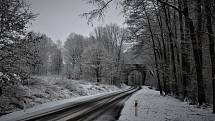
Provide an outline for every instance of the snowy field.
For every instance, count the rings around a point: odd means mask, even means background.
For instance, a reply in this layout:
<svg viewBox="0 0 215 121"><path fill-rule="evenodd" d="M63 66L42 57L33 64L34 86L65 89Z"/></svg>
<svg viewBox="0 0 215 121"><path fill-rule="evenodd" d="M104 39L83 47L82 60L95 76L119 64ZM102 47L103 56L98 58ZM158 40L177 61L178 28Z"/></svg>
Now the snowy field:
<svg viewBox="0 0 215 121"><path fill-rule="evenodd" d="M198 108L197 106L193 105L188 105L186 102L182 102L172 97L166 96L160 96L159 92L154 90L152 90L147 87L143 87L143 89L134 94L126 103L125 106L122 111L120 116L119 121L215 121L215 114L212 114L212 110L209 108ZM135 100L137 100L137 116L135 116Z"/></svg>
<svg viewBox="0 0 215 121"><path fill-rule="evenodd" d="M31 79L29 79L27 84L16 86L11 86L5 89L6 92L1 96L0 97L0 111L1 113L5 113L17 111L30 108L35 106L49 102L57 101L59 100L75 98L82 96L94 95L96 94L114 91L121 89L115 86L102 84L97 84L93 82L90 82L82 80L71 80L64 78L56 76L41 76L39 77L35 77Z"/></svg>

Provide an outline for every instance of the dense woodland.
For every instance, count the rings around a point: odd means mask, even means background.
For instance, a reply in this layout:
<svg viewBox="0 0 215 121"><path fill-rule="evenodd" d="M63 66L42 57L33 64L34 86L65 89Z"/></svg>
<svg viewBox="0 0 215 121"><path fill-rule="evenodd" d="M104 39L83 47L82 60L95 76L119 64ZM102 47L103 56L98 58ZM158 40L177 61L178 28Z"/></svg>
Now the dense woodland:
<svg viewBox="0 0 215 121"><path fill-rule="evenodd" d="M36 18L36 14L31 13L29 6L24 1L18 0L0 0L0 86L0 94L4 94L4 88L9 85L14 85L18 83L27 83L24 81L32 75L62 75L74 79L82 79L95 80L99 83L105 82L106 83L117 84L123 82L122 67L124 63L134 62L134 58L138 58L136 62L141 63L146 65L149 73L153 76L157 83L151 86L155 86L160 90L160 94L165 95L173 95L182 100L190 101L191 104L197 104L202 105L213 103L215 113L215 52L214 48L215 40L214 36L215 10L215 1L211 0L195 0L191 1L185 0L122 0L118 1L110 0L88 0L88 3L96 6L98 8L83 14L91 25L96 18L100 19L105 13L110 5L116 5L123 8L123 13L126 19L127 28L121 28L114 24L107 25L102 27L96 27L89 37L73 33L69 35L63 44L60 40L55 42L44 34L33 32L29 32L26 30L32 20Z"/></svg>
<svg viewBox="0 0 215 121"><path fill-rule="evenodd" d="M215 1L211 0L196 0L192 1L184 0L122 0L120 2L124 10L124 13L130 34L130 39L137 42L135 48L138 54L144 54L144 50L150 49L154 57L154 63L153 65L156 73L158 85L157 86L160 91L160 94L173 94L182 99L187 99L191 101L191 103L196 103L200 104L213 102L215 104L215 96L215 82L214 77L215 71L214 59L215 55L214 46L214 9ZM98 8L89 12L84 14L84 15L88 17L90 23L93 19L102 17L110 4L113 0L106 1L90 0L89 3L96 5Z"/></svg>

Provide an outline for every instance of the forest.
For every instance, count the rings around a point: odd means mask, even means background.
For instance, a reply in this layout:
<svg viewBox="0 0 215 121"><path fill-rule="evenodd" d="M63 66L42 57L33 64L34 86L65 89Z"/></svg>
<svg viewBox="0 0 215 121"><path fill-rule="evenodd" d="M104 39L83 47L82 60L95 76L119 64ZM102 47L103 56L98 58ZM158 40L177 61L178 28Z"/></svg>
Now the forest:
<svg viewBox="0 0 215 121"><path fill-rule="evenodd" d="M146 65L148 78L146 83L159 89L161 95L171 95L183 100L189 101L190 104L207 105L213 104L213 112L215 113L215 37L214 28L215 30L215 0L195 0L191 1L187 0L121 0L117 1L111 0L87 0L87 4L93 4L96 8L83 14L88 20L88 24L93 24L93 21L101 19L111 5L123 7L122 14L124 15L126 27L124 28L114 24L95 27L88 37L79 34L71 33L63 44L61 40L54 41L45 34L32 31L26 31L29 25L38 15L30 11L30 6L21 0L0 0L0 92L0 96L4 94L4 90L10 89L10 85L27 84L30 77L34 75L59 75L78 80L85 79L99 83L107 83L117 85L124 82L124 77L122 73L123 65L129 63L140 63Z"/></svg>

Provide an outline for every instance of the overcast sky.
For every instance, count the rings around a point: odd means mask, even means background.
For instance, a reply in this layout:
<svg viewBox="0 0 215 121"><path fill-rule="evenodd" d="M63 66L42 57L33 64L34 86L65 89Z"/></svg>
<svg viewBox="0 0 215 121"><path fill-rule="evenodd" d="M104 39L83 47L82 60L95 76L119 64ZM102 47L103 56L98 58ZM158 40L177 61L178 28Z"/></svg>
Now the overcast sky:
<svg viewBox="0 0 215 121"><path fill-rule="evenodd" d="M123 26L124 19L120 9L116 9L115 10L116 6L110 8L105 17L103 22L96 22L92 28L92 26L88 25L87 23L87 19L80 16L83 12L87 12L93 8L93 6L86 4L86 0L27 0L31 5L32 11L35 13L39 13L39 16L32 23L30 30L35 30L33 31L44 33L48 36L52 38L54 40L60 40L65 41L69 34L73 32L87 36L89 35L89 33L93 31L93 27L94 27L99 25L103 25L111 23L115 23L121 26Z"/></svg>

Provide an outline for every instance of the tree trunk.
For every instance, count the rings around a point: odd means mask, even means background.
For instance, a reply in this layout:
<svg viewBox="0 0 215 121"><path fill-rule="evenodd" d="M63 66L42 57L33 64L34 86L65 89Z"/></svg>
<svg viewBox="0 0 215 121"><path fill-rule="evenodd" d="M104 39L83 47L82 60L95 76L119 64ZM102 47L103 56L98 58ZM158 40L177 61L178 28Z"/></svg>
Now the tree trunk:
<svg viewBox="0 0 215 121"><path fill-rule="evenodd" d="M1 85L0 88L0 96L3 94Z"/></svg>
<svg viewBox="0 0 215 121"><path fill-rule="evenodd" d="M190 17L188 9L188 4L187 0L184 0L184 9L185 23L189 25L190 35L192 43L193 48L193 52L194 56L195 64L197 76L198 93L198 99L199 105L202 105L205 101L205 95L203 82L202 67L202 55L201 40L199 43L196 38L194 25L192 19ZM198 27L199 25L201 23L198 23Z"/></svg>
<svg viewBox="0 0 215 121"><path fill-rule="evenodd" d="M160 74L158 70L158 61L156 51L155 41L154 36L152 31L150 19L148 13L146 11L145 12L147 19L148 25L150 33L151 39L152 39L153 49L154 56L155 60L156 72L158 83L158 88L160 92L161 96L163 94L162 91L162 89L160 79ZM145 5L143 5L144 9L144 10L146 10Z"/></svg>
<svg viewBox="0 0 215 121"><path fill-rule="evenodd" d="M212 24L211 15L208 13L212 13L210 6L211 2L211 0L204 0L205 8L206 17L207 21L207 26L205 27L207 27L209 42L209 46L210 56L212 67L212 80L213 96L213 113L215 113L215 50L214 48L215 44L214 39L214 35L213 37L214 33L213 31Z"/></svg>
<svg viewBox="0 0 215 121"><path fill-rule="evenodd" d="M202 17L203 17L202 14L203 14L202 11L202 0L197 0L197 39L196 41L192 41L197 45L196 47L198 48L194 48L196 53L197 54L194 54L195 57L197 61L196 60L196 64L197 68L196 67L197 73L198 89L198 95L199 105L202 105L203 102L205 102L205 97L204 84L203 80L202 63L202 41L203 37L202 32L203 31L202 28L202 22L203 24Z"/></svg>
<svg viewBox="0 0 215 121"><path fill-rule="evenodd" d="M159 9L160 9L159 7L158 10L156 12L156 16L157 18L160 31L160 35L162 42L162 47L163 47L161 51L162 51L162 57L164 66L163 67L162 80L163 78L163 89L165 93L166 96L169 92L169 90L167 82L168 77L166 73L168 69L167 70L167 66L170 64L168 64L167 55L166 43L164 38L163 23L162 19L162 15ZM154 3L154 7L156 10L156 6Z"/></svg>
<svg viewBox="0 0 215 121"><path fill-rule="evenodd" d="M184 24L183 17L182 13L179 12L179 16L180 30L181 45L181 49L182 55L181 56L182 60L181 58L182 64L182 76L181 81L183 86L182 88L183 94L183 98L186 98L187 96L187 87L188 83L190 80L189 73L190 75L190 60L189 62L190 58L189 53L190 53L191 47L189 43L189 39L188 38L190 37L186 37L186 38L185 40L184 34ZM181 11L182 9L182 1L180 0L178 2L178 7ZM186 33L189 33L189 29L186 29ZM185 27L187 28L189 27ZM185 35L187 36L187 34ZM186 26L188 25L185 25Z"/></svg>
<svg viewBox="0 0 215 121"><path fill-rule="evenodd" d="M99 68L97 68L95 69L96 75L96 79L98 84L100 81L100 77L99 70L100 72Z"/></svg>
<svg viewBox="0 0 215 121"><path fill-rule="evenodd" d="M170 43L171 56L172 66L173 72L173 76L175 80L174 84L173 85L175 94L178 95L178 89L177 82L176 69L175 54L174 48L173 33L170 26L170 17L168 16L169 10L166 10L168 9L164 6L163 6L165 17L166 24L168 31L168 35Z"/></svg>

